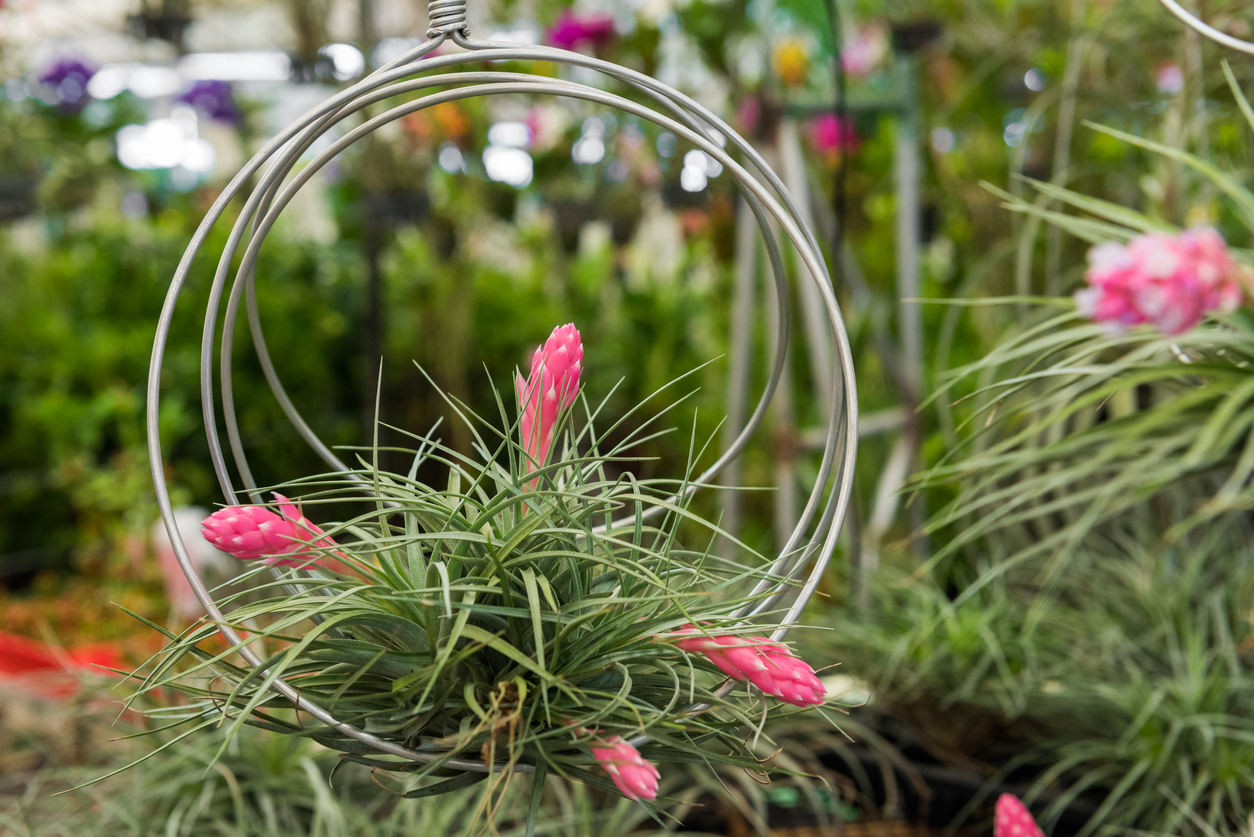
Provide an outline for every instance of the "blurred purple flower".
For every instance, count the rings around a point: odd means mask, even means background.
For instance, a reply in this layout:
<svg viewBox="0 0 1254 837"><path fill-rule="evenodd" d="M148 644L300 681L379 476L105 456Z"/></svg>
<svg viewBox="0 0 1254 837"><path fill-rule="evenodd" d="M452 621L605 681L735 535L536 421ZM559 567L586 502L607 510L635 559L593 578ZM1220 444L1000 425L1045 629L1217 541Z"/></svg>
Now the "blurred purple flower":
<svg viewBox="0 0 1254 837"><path fill-rule="evenodd" d="M757 131L761 114L761 104L758 98L754 96L748 96L741 100L736 112L736 121L741 131L751 135Z"/></svg>
<svg viewBox="0 0 1254 837"><path fill-rule="evenodd" d="M830 155L858 148L859 140L854 125L850 120L844 119L835 114L823 114L809 121L805 126L805 130L815 150L824 155Z"/></svg>
<svg viewBox="0 0 1254 837"><path fill-rule="evenodd" d="M556 22L547 32L546 39L551 45L568 50L574 50L583 45L589 45L595 48L603 47L613 39L615 30L613 18L607 15L578 16L568 10L563 12Z"/></svg>
<svg viewBox="0 0 1254 837"><path fill-rule="evenodd" d="M51 94L52 103L57 104L63 112L72 113L81 109L88 102L87 83L97 71L78 59L64 58L57 61L41 73L39 78L41 83Z"/></svg>
<svg viewBox="0 0 1254 837"><path fill-rule="evenodd" d="M197 82L177 97L177 101L190 105L209 119L233 125L239 122L240 115L234 101L232 88L228 82L219 80L203 80Z"/></svg>

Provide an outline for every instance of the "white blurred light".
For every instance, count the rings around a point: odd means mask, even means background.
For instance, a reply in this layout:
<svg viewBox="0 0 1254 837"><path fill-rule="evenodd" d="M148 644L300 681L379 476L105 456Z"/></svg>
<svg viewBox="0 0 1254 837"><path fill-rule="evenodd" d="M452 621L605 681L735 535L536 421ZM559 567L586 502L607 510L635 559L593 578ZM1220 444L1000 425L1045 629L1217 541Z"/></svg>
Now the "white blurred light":
<svg viewBox="0 0 1254 837"><path fill-rule="evenodd" d="M212 171L216 163L216 151L211 142L198 138L184 142L180 166L196 174L206 174Z"/></svg>
<svg viewBox="0 0 1254 837"><path fill-rule="evenodd" d="M582 125L581 132L583 137L602 137L606 136L606 125L600 117L592 116L585 119Z"/></svg>
<svg viewBox="0 0 1254 837"><path fill-rule="evenodd" d="M127 90L142 98L158 98L173 95L182 87L182 78L177 70L168 66L133 63L105 64L88 82L86 90L95 99L110 99Z"/></svg>
<svg viewBox="0 0 1254 837"><path fill-rule="evenodd" d="M323 56L331 62L333 78L338 81L349 81L360 77L366 69L366 58L356 46L346 43L333 43L323 46L319 51L319 55Z"/></svg>
<svg viewBox="0 0 1254 837"><path fill-rule="evenodd" d="M572 146L571 157L578 165L586 165L598 163L604 158L606 149L604 141L598 136L584 136Z"/></svg>
<svg viewBox="0 0 1254 837"><path fill-rule="evenodd" d="M130 90L136 95L142 98L156 98L172 95L178 91L182 85L182 78L174 68L158 66L132 65L131 70L127 83Z"/></svg>
<svg viewBox="0 0 1254 837"><path fill-rule="evenodd" d="M682 170L680 176L680 184L684 191L691 192L699 192L705 188L708 182L708 177L703 169L693 166L686 166Z"/></svg>
<svg viewBox="0 0 1254 837"><path fill-rule="evenodd" d="M525 187L531 182L533 174L533 160L527 152L519 148L497 145L491 145L483 151L483 161L486 172L490 179L519 188Z"/></svg>
<svg viewBox="0 0 1254 837"><path fill-rule="evenodd" d="M521 22L514 25L513 28L497 30L490 33L487 40L497 42L517 44L537 45L543 42L543 33L536 24L528 22Z"/></svg>
<svg viewBox="0 0 1254 837"><path fill-rule="evenodd" d="M524 122L510 121L496 122L489 128L488 135L489 144L493 145L527 149L531 146L531 130Z"/></svg>
<svg viewBox="0 0 1254 837"><path fill-rule="evenodd" d="M1006 145L1012 147L1016 147L1022 144L1028 128L1024 122L1012 122L1005 128L1004 135L1004 140Z"/></svg>
<svg viewBox="0 0 1254 837"><path fill-rule="evenodd" d="M944 127L937 127L932 130L930 136L931 147L938 153L947 153L953 150L956 145L956 137L954 133L951 129Z"/></svg>
<svg viewBox="0 0 1254 837"><path fill-rule="evenodd" d="M287 81L291 75L291 60L285 53L277 50L246 51L223 53L194 53L184 56L179 60L177 68L180 75L187 80L256 81Z"/></svg>
<svg viewBox="0 0 1254 837"><path fill-rule="evenodd" d="M141 192L133 191L124 195L121 202L121 211L126 217L134 219L143 217L148 213L149 205L146 196Z"/></svg>
<svg viewBox="0 0 1254 837"><path fill-rule="evenodd" d="M57 87L57 97L63 103L74 104L80 102L85 92L85 85L79 80L82 76L76 76L72 75L61 82Z"/></svg>
<svg viewBox="0 0 1254 837"><path fill-rule="evenodd" d="M188 168L181 166L176 166L170 172L171 183L177 191L189 191L195 187L199 181L198 175Z"/></svg>
<svg viewBox="0 0 1254 837"><path fill-rule="evenodd" d="M95 99L109 99L118 95L128 88L128 65L122 64L106 64L88 81L87 92Z"/></svg>
<svg viewBox="0 0 1254 837"><path fill-rule="evenodd" d="M146 124L131 124L120 129L116 135L118 159L125 167L136 170L181 168L197 176L212 171L216 163L216 153L211 143L194 135L194 122L190 131L184 118L154 119Z"/></svg>
<svg viewBox="0 0 1254 837"><path fill-rule="evenodd" d="M411 50L425 43L425 39L413 38L392 37L383 39L372 51L371 62L374 67L381 67L395 60Z"/></svg>
<svg viewBox="0 0 1254 837"><path fill-rule="evenodd" d="M439 148L438 158L438 162L441 168L447 173L461 172L465 172L465 162L463 154L455 144L451 143L445 143Z"/></svg>
<svg viewBox="0 0 1254 837"><path fill-rule="evenodd" d="M1024 78L1024 84L1030 90L1038 92L1044 89L1047 83L1045 75L1038 69L1032 68L1025 73Z"/></svg>
<svg viewBox="0 0 1254 837"><path fill-rule="evenodd" d="M674 134L667 132L663 132L658 138L656 143L658 152L662 157L670 157L674 155L677 149L678 141Z"/></svg>
<svg viewBox="0 0 1254 837"><path fill-rule="evenodd" d="M127 168L136 169L171 168L181 160L181 146L185 138L182 129L170 119L158 119L145 124L134 124L123 126L116 135L118 160Z"/></svg>
<svg viewBox="0 0 1254 837"><path fill-rule="evenodd" d="M683 160L685 168L692 167L702 170L710 178L718 177L723 172L723 166L709 155L698 149L692 149L685 154Z"/></svg>
<svg viewBox="0 0 1254 837"><path fill-rule="evenodd" d="M54 105L58 104L59 100L56 94L56 87L40 83L33 73L28 82L28 89L32 96L49 105Z"/></svg>
<svg viewBox="0 0 1254 837"><path fill-rule="evenodd" d="M605 175L607 179L613 182L618 182L624 180L629 172L629 166L624 160L616 159L607 164L605 171Z"/></svg>
<svg viewBox="0 0 1254 837"><path fill-rule="evenodd" d="M4 95L12 101L21 101L28 97L25 83L19 79L11 79L4 83L3 89Z"/></svg>

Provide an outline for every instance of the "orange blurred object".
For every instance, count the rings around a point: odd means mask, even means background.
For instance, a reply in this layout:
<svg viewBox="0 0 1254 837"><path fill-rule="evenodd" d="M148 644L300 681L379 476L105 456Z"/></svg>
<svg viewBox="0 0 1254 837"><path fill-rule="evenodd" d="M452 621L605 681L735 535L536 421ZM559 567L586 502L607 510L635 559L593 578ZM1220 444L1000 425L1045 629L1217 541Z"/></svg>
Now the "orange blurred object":
<svg viewBox="0 0 1254 837"><path fill-rule="evenodd" d="M83 674L104 673L106 668L119 668L124 664L120 650L114 643L96 643L69 650L56 649L46 644L5 632L0 632L0 691L15 691L53 699L67 699L78 692Z"/></svg>
<svg viewBox="0 0 1254 837"><path fill-rule="evenodd" d="M461 107L452 102L445 102L434 106L426 110L403 116L400 121L402 129L413 140L421 144L448 140L460 144L464 142L468 136L471 128L470 119Z"/></svg>

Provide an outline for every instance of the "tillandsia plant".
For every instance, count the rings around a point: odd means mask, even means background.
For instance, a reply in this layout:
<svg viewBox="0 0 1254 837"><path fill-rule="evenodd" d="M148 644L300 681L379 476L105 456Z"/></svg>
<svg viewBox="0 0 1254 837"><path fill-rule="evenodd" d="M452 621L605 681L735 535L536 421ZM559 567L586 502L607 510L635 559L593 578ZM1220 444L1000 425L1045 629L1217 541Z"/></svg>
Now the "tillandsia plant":
<svg viewBox="0 0 1254 837"><path fill-rule="evenodd" d="M518 420L511 421L498 394L503 427L495 427L450 399L450 405L475 433L479 457L464 456L429 436L417 436L408 473L389 473L377 467L377 445L355 471L305 479L282 489L301 503L274 492L275 506L228 506L204 521L205 538L240 559L280 569L282 580L259 586L268 597L247 603L238 597L222 603L227 621L264 660L257 668L233 663L235 648L208 650L217 625L202 623L175 637L142 676L144 691L176 686L193 697L185 720L237 729L245 724L312 739L358 762L421 780L405 796L428 796L485 782L480 812L485 823L518 767L533 771L536 800L551 772L647 802L654 799L665 762L761 766L745 750L743 738L783 703L805 708L823 703L823 687L812 668L735 616L748 602L746 589L768 575L769 563L745 548L743 564L719 558L708 547L722 532L688 509L689 480L638 480L626 469L631 447L654 434L659 415L646 421L608 449L585 397L584 421L575 420L583 351L578 330L568 325L557 328L535 355L528 378L517 377ZM386 754L331 725L322 724L269 686L280 679L345 724L424 755L422 760ZM331 501L360 503L360 515L322 527L310 521L317 507ZM433 488L416 477L425 466L447 470L447 486Z"/></svg>
<svg viewBox="0 0 1254 837"><path fill-rule="evenodd" d="M976 381L976 392L967 400L969 434L939 466L921 477L919 487L963 482L963 493L930 524L934 532L969 518L973 521L936 561L978 538L1011 536L1000 548L1023 559L1065 555L1095 526L1147 499L1196 479L1215 482L1176 523L1175 535L1224 511L1254 509L1254 376L1250 371L1254 356L1254 268L1249 251L1231 247L1209 226L1184 230L1135 210L1034 181L1041 194L1087 213L1089 218L1050 211L1002 192L1009 209L1036 215L1091 243L1084 285L1071 300L1038 300L1065 309L1017 333L982 359L952 372L938 399L962 381ZM1187 165L1227 198L1247 238L1254 232L1254 194L1232 175L1190 153L1095 124L1093 129ZM1254 111L1225 66L1240 111L1254 130ZM1026 524L1034 530L1018 539Z"/></svg>
<svg viewBox="0 0 1254 837"><path fill-rule="evenodd" d="M1184 230L1162 219L1044 183L1031 183L1043 196L1036 205L1003 193L1009 208L1038 216L1092 244L1082 287L1071 297L1036 301L1062 310L1023 327L985 357L953 372L940 400L963 382L974 382L972 394L956 406L965 420L941 462L915 479L917 488L947 491L949 501L927 525L936 550L913 578L936 595L915 595L936 613L903 623L889 663L872 675L944 705L979 705L980 695L1005 696L991 720L1022 732L1022 751L1004 768L1008 773L1030 763L1041 770L1027 799L1052 787L1062 795L1041 814L1047 827L1069 801L1087 792L1098 805L1080 834L1121 827L1164 833L1244 834L1254 797L1254 778L1249 774L1251 612L1254 608L1254 553L1249 512L1254 506L1254 292L1248 244L1254 231L1254 195L1233 175L1190 153L1118 131L1091 126L1119 140L1176 161L1227 201L1218 219L1228 240L1207 226ZM929 654L930 634L951 624L971 626L973 664L964 667L953 650ZM1227 72L1236 107L1254 130L1254 110ZM1077 215L1047 209L1045 198L1079 211ZM935 678L938 669L952 679L952 688Z"/></svg>

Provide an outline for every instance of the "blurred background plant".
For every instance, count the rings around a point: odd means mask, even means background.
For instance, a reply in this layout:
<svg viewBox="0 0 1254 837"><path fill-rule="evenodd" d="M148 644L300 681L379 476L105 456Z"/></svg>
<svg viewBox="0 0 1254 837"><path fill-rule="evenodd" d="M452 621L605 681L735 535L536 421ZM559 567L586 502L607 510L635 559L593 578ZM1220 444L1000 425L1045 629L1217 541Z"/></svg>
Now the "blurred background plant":
<svg viewBox="0 0 1254 837"><path fill-rule="evenodd" d="M941 762L1001 781L1023 781L1029 800L1045 798L1043 824L1054 826L1072 801L1090 800L1081 835L1108 827L1136 827L1160 833L1244 833L1254 795L1254 777L1247 773L1251 615L1249 368L1252 335L1249 302L1195 326L1187 317L1179 334L1080 320L1073 300L1020 298L987 301L1017 312L1021 326L982 357L948 372L936 397L949 417L946 451L912 481L916 497L951 492L920 534L932 547L923 563L903 562L880 576L874 608L840 615L834 646L854 670L870 678L880 713L909 723L908 743ZM1024 180L1036 197L989 187L1015 213L1053 224L1080 242L1172 241L1173 217L1153 202L1115 203L1039 181ZM1151 168L1171 160L1184 193L1215 200L1206 217L1225 230L1248 301L1251 193L1232 175L1243 157L1225 158L1222 165L1177 146L1092 124L1093 131L1144 152ZM1224 62L1229 100L1246 121L1251 109L1233 70ZM1094 249L1086 277L1095 290L1107 269ZM1047 208L1046 197L1071 210L1069 215ZM1184 302L1171 302L1166 313L1182 314ZM955 306L950 311L977 316L977 309ZM959 816L975 810L979 794Z"/></svg>
<svg viewBox="0 0 1254 837"><path fill-rule="evenodd" d="M1079 286L1089 242L1146 229L1214 224L1243 259L1251 247L1247 198L1233 193L1249 166L1250 136L1214 46L1192 35L1155 4L1094 0L1017 2L742 0L557 3L471 3L476 34L577 48L655 76L719 112L766 153L813 215L851 330L865 423L850 532L809 621L835 628L805 637L815 664L843 663L832 688L853 703L856 746L837 759L843 798L892 816L883 786L930 787L932 820L942 817L940 772L973 788L950 813L981 823L997 782L1014 782L1056 832L1106 825L1209 834L1237 829L1253 804L1247 772L1250 620L1244 371L1251 327L1243 313L1169 343L1142 331L1115 338L1027 295L1061 298ZM0 610L6 631L71 647L109 639L137 664L155 639L109 603L182 627L169 611L141 428L143 385L155 316L183 246L222 185L266 138L315 103L415 44L426 26L423 3L99 2L69 6L11 1L0 6ZM310 183L261 251L258 309L290 394L323 436L334 444L368 444L381 357L385 422L424 432L443 409L410 360L468 404L489 404L488 369L519 366L553 322L576 321L587 335L586 377L599 392L622 380L613 411L637 403L678 373L718 357L695 378L702 388L675 422L710 436L729 411L738 269L762 261L737 243L738 203L727 174L671 136L622 115L554 99L446 105L379 131ZM177 503L208 508L221 501L203 440L195 370L209 262L197 262L173 336L161 421ZM823 421L806 351L791 358L792 386L735 477L740 485L808 488L812 429ZM321 469L275 406L243 337L235 377L243 431L262 482L278 482ZM784 507L779 490L740 494L739 536L769 554ZM921 168L915 249L900 250L902 140L913 138ZM688 448L678 435L652 441L639 476L670 473ZM1209 22L1241 38L1251 34L1240 2L1207 3ZM151 789L153 828L193 804ZM274 814L264 804L239 821L312 825L320 814ZM285 781L328 799L295 754ZM1145 147L1147 140L1223 167L1226 179L1183 157ZM395 817L457 817L448 811L398 805ZM1233 59L1234 87L1251 89L1250 61ZM845 745L800 727L824 754ZM918 285L901 284L910 254L918 255ZM805 344L804 299L799 289L796 346ZM758 327L740 345L761 349L771 335ZM1074 198L1078 194L1137 211L1135 216ZM700 511L714 517L725 501L708 495ZM767 371L753 359L747 380L760 383ZM450 425L446 444L470 448ZM901 297L961 302L920 306Z"/></svg>

